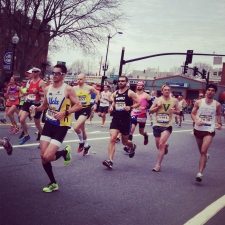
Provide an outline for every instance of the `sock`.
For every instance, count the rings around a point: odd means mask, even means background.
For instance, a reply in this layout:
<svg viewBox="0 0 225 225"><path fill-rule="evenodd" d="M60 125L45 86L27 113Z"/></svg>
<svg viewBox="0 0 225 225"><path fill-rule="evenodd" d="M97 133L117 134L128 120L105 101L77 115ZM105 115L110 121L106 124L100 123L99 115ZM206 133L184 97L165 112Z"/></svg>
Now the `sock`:
<svg viewBox="0 0 225 225"><path fill-rule="evenodd" d="M6 140L3 139L2 142L3 140L3 146L7 145L6 144Z"/></svg>
<svg viewBox="0 0 225 225"><path fill-rule="evenodd" d="M88 147L89 145L87 141L88 140L83 140L84 142L84 147Z"/></svg>
<svg viewBox="0 0 225 225"><path fill-rule="evenodd" d="M62 151L57 151L55 155L56 155L56 159L54 160L57 160L61 157L63 156L64 160L65 159L67 152L66 150L60 150Z"/></svg>
<svg viewBox="0 0 225 225"><path fill-rule="evenodd" d="M44 168L44 169L48 176L51 182L52 183L56 183L56 181L53 174L52 167L51 163L49 162L45 164L42 164Z"/></svg>
<svg viewBox="0 0 225 225"><path fill-rule="evenodd" d="M83 143L83 136L82 131L79 135L78 133L77 135L80 141L80 143Z"/></svg>
<svg viewBox="0 0 225 225"><path fill-rule="evenodd" d="M128 140L132 141L133 137L134 136L130 134Z"/></svg>

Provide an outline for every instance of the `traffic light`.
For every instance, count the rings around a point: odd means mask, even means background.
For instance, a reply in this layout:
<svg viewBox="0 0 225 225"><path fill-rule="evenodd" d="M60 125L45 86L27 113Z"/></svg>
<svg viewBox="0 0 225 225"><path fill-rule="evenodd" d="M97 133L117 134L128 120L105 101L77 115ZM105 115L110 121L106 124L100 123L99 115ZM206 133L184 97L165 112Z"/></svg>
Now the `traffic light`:
<svg viewBox="0 0 225 225"><path fill-rule="evenodd" d="M183 74L186 74L188 69L188 66L185 64L183 68Z"/></svg>
<svg viewBox="0 0 225 225"><path fill-rule="evenodd" d="M202 79L206 79L206 72L207 72L204 68L202 71Z"/></svg>
<svg viewBox="0 0 225 225"><path fill-rule="evenodd" d="M193 69L194 72L193 73L194 76L198 75L198 69L199 68L195 67Z"/></svg>
<svg viewBox="0 0 225 225"><path fill-rule="evenodd" d="M194 50L187 50L186 59L185 64L191 64L192 63L193 51Z"/></svg>

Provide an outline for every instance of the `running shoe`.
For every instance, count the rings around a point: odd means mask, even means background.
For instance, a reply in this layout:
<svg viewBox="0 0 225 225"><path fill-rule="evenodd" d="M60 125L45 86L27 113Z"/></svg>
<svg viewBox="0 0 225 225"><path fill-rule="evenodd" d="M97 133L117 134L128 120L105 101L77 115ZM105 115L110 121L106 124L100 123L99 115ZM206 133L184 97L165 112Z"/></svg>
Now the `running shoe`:
<svg viewBox="0 0 225 225"><path fill-rule="evenodd" d="M84 143L79 143L79 146L77 150L78 153L82 152L84 147Z"/></svg>
<svg viewBox="0 0 225 225"><path fill-rule="evenodd" d="M6 124L6 119L0 119L1 122L5 124Z"/></svg>
<svg viewBox="0 0 225 225"><path fill-rule="evenodd" d="M136 144L133 144L133 148L130 149L129 156L131 158L133 158L135 154Z"/></svg>
<svg viewBox="0 0 225 225"><path fill-rule="evenodd" d="M181 128L181 125L179 123L178 128Z"/></svg>
<svg viewBox="0 0 225 225"><path fill-rule="evenodd" d="M88 147L84 147L84 149L83 156L87 156L89 153L90 148L91 150L91 146L89 144Z"/></svg>
<svg viewBox="0 0 225 225"><path fill-rule="evenodd" d="M101 127L104 127L104 124L102 124Z"/></svg>
<svg viewBox="0 0 225 225"><path fill-rule="evenodd" d="M7 152L8 155L11 155L13 150L13 148L10 142L10 139L8 137L4 137L3 139L4 143L3 146Z"/></svg>
<svg viewBox="0 0 225 225"><path fill-rule="evenodd" d="M30 141L30 136L28 135L29 136L24 136L21 140L19 144L22 145L28 141L29 139Z"/></svg>
<svg viewBox="0 0 225 225"><path fill-rule="evenodd" d="M45 187L43 188L43 192L49 193L53 191L57 191L59 188L57 183L51 183L49 184Z"/></svg>
<svg viewBox="0 0 225 225"><path fill-rule="evenodd" d="M145 133L144 138L144 145L147 145L148 143L148 135L149 134Z"/></svg>
<svg viewBox="0 0 225 225"><path fill-rule="evenodd" d="M167 142L165 145L165 155L168 154L168 150L169 144Z"/></svg>
<svg viewBox="0 0 225 225"><path fill-rule="evenodd" d="M38 137L37 135L36 141L40 141L41 134L38 132Z"/></svg>
<svg viewBox="0 0 225 225"><path fill-rule="evenodd" d="M113 162L110 160L104 160L102 163L103 165L110 169L112 169L113 166Z"/></svg>
<svg viewBox="0 0 225 225"><path fill-rule="evenodd" d="M123 149L125 152L130 153L130 149L129 146L125 146Z"/></svg>
<svg viewBox="0 0 225 225"><path fill-rule="evenodd" d="M193 135L194 133L192 130L191 134Z"/></svg>
<svg viewBox="0 0 225 225"><path fill-rule="evenodd" d="M161 168L159 165L157 165L151 170L155 172L160 172Z"/></svg>
<svg viewBox="0 0 225 225"><path fill-rule="evenodd" d="M15 129L15 126L13 125L11 125L10 130L11 133L13 133Z"/></svg>
<svg viewBox="0 0 225 225"><path fill-rule="evenodd" d="M71 161L72 157L71 152L71 147L68 145L66 145L64 149L65 151L66 149L67 153L64 159L64 165L69 165Z"/></svg>
<svg viewBox="0 0 225 225"><path fill-rule="evenodd" d="M15 128L13 133L16 134L18 134L20 130L19 127L17 127Z"/></svg>
<svg viewBox="0 0 225 225"><path fill-rule="evenodd" d="M120 138L117 137L116 139L116 143L120 142Z"/></svg>
<svg viewBox="0 0 225 225"><path fill-rule="evenodd" d="M24 131L22 131L19 137L19 139L22 139L24 136Z"/></svg>
<svg viewBox="0 0 225 225"><path fill-rule="evenodd" d="M196 181L199 182L203 181L202 180L203 175L200 173L198 173L196 177Z"/></svg>

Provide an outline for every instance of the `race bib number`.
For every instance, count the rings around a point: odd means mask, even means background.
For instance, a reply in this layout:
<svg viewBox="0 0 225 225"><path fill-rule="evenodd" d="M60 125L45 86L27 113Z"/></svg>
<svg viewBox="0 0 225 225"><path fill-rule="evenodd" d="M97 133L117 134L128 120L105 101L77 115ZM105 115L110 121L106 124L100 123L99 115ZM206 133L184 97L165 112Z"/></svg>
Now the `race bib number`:
<svg viewBox="0 0 225 225"><path fill-rule="evenodd" d="M27 99L31 101L35 101L36 99L36 94L29 94L27 97Z"/></svg>
<svg viewBox="0 0 225 225"><path fill-rule="evenodd" d="M95 99L91 99L90 103L93 104L95 103Z"/></svg>
<svg viewBox="0 0 225 225"><path fill-rule="evenodd" d="M141 111L139 108L135 108L134 107L133 112L138 113L142 112Z"/></svg>
<svg viewBox="0 0 225 225"><path fill-rule="evenodd" d="M46 116L48 119L56 121L58 119L55 119L55 114L58 112L56 110L50 109L48 108L46 115Z"/></svg>
<svg viewBox="0 0 225 225"><path fill-rule="evenodd" d="M208 127L212 126L212 116L206 115L201 115L200 117L202 121L204 124L202 125L206 126L210 126Z"/></svg>
<svg viewBox="0 0 225 225"><path fill-rule="evenodd" d="M86 103L86 96L85 95L83 96L78 96L79 99L82 105L85 105Z"/></svg>
<svg viewBox="0 0 225 225"><path fill-rule="evenodd" d="M126 107L125 102L118 102L120 103L116 103L115 107L116 111L124 111L124 109L125 105Z"/></svg>
<svg viewBox="0 0 225 225"><path fill-rule="evenodd" d="M165 123L165 124L169 123L169 115L164 113L161 113L157 115L157 122L160 123Z"/></svg>
<svg viewBox="0 0 225 225"><path fill-rule="evenodd" d="M15 101L15 96L13 95L9 95L9 100L11 101Z"/></svg>

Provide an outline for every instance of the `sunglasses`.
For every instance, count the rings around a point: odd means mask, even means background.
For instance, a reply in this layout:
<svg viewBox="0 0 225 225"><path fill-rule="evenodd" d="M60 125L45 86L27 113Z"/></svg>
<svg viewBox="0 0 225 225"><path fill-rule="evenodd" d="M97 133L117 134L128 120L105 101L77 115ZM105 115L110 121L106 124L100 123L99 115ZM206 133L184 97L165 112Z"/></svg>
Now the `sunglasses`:
<svg viewBox="0 0 225 225"><path fill-rule="evenodd" d="M117 82L126 82L126 80L120 80Z"/></svg>
<svg viewBox="0 0 225 225"><path fill-rule="evenodd" d="M57 75L58 76L64 74L61 72L54 72L53 70L52 75Z"/></svg>
<svg viewBox="0 0 225 225"><path fill-rule="evenodd" d="M32 73L37 73L41 71L39 71L32 71Z"/></svg>

